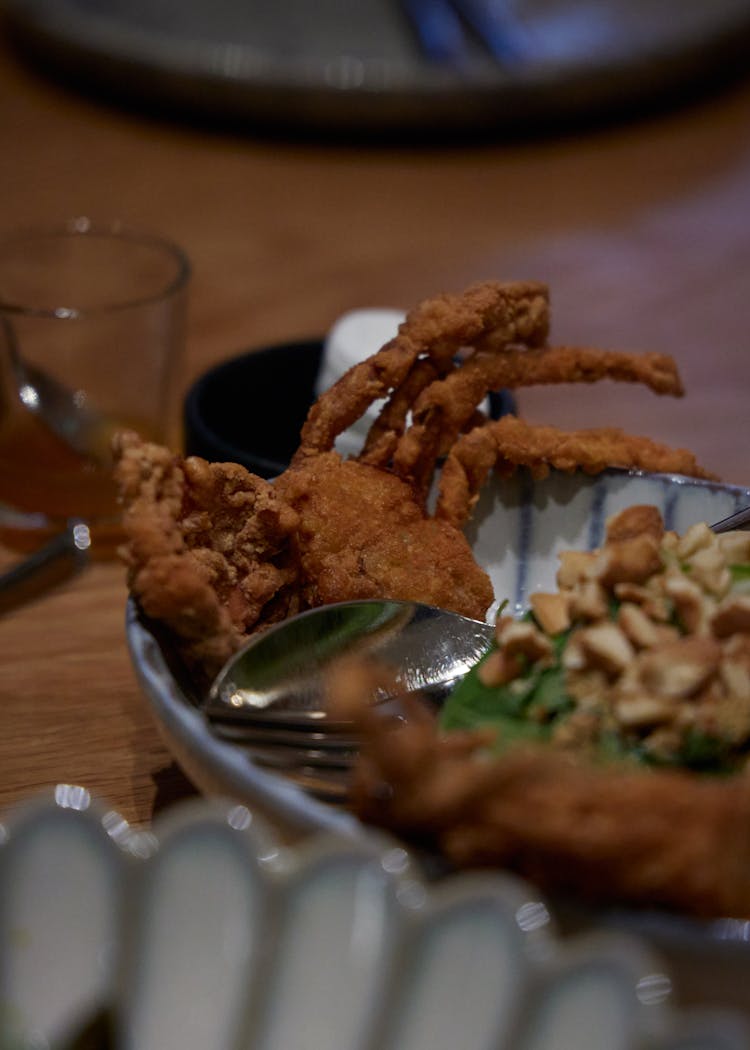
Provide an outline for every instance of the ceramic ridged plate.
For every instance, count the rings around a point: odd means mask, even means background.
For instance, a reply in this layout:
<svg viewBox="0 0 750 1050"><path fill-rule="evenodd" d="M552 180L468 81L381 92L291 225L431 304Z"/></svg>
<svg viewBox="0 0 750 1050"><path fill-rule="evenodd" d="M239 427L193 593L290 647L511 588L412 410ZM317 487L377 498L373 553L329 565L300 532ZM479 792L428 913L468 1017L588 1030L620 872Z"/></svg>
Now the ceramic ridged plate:
<svg viewBox="0 0 750 1050"><path fill-rule="evenodd" d="M737 1015L676 1009L670 973L637 939L602 933L562 940L544 901L527 883L498 873L454 876L436 886L425 884L407 850L375 834L356 844L318 835L291 849L283 846L245 807L227 803L185 803L167 812L148 830L133 829L117 813L93 802L85 788L59 784L52 798L34 803L0 821L0 1045L9 1050L84 1047L100 1050L293 1050L565 1050L585 1043L587 1050L743 1050L750 1031Z"/></svg>
<svg viewBox="0 0 750 1050"><path fill-rule="evenodd" d="M458 129L487 128L531 131L564 121L649 109L744 68L750 27L748 0L514 0L499 5L509 57L499 61L489 57L469 32L467 56L460 68L450 68L425 58L399 0L317 0L259 0L253 4L221 0L7 0L4 6L17 40L46 67L101 93L211 119L356 132L430 129L445 134ZM483 0L473 0L473 6L490 6Z"/></svg>

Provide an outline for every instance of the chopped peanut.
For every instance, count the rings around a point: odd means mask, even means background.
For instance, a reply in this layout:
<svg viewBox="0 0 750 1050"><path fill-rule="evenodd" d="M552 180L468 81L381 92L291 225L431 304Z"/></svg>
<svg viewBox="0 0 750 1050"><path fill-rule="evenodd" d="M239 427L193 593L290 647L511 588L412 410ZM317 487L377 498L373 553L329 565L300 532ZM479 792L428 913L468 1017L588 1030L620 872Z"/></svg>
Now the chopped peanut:
<svg viewBox="0 0 750 1050"><path fill-rule="evenodd" d="M523 656L532 662L553 656L553 646L549 639L536 627L532 623L524 622L514 622L502 632L500 639L501 651L508 656Z"/></svg>
<svg viewBox="0 0 750 1050"><path fill-rule="evenodd" d="M659 639L659 633L656 625L640 606L633 603L624 602L620 607L617 618L618 624L629 640L637 649L650 648L657 644Z"/></svg>
<svg viewBox="0 0 750 1050"><path fill-rule="evenodd" d="M663 697L659 697L642 694L643 695L624 698L615 703L614 712L618 722L626 729L640 729L668 723L673 720L675 711L673 703Z"/></svg>
<svg viewBox="0 0 750 1050"><path fill-rule="evenodd" d="M678 752L682 744L682 735L681 730L672 725L658 727L647 734L642 741L642 745L645 751L652 757L662 761L670 759L674 754Z"/></svg>
<svg viewBox="0 0 750 1050"><path fill-rule="evenodd" d="M511 625L516 622L512 616L505 615L498 618L495 624L495 637L499 644L502 637L503 632Z"/></svg>
<svg viewBox="0 0 750 1050"><path fill-rule="evenodd" d="M559 557L560 565L557 574L557 585L562 589L569 589L575 587L582 581L591 577L596 560L596 555L591 552L571 551L562 551Z"/></svg>
<svg viewBox="0 0 750 1050"><path fill-rule="evenodd" d="M614 584L614 596L622 601L632 602L639 605L650 618L656 621L663 622L668 620L670 616L670 607L662 595L642 585L625 582Z"/></svg>
<svg viewBox="0 0 750 1050"><path fill-rule="evenodd" d="M625 582L642 583L661 569L661 558L658 540L652 534L633 537L605 546L597 559L596 576L605 587L611 587L615 584Z"/></svg>
<svg viewBox="0 0 750 1050"><path fill-rule="evenodd" d="M581 629L578 633L578 639L589 666L598 667L612 675L620 672L634 659L635 651L623 631L612 622L604 622Z"/></svg>
<svg viewBox="0 0 750 1050"><path fill-rule="evenodd" d="M592 712L578 711L554 728L554 744L565 748L576 749L594 744L597 739L600 726L599 720Z"/></svg>
<svg viewBox="0 0 750 1050"><path fill-rule="evenodd" d="M739 633L750 633L750 595L728 596L716 609L711 618L711 627L716 637L722 638Z"/></svg>
<svg viewBox="0 0 750 1050"><path fill-rule="evenodd" d="M688 565L690 577L703 587L708 593L721 597L727 594L731 586L731 575L726 565L724 554L718 544L714 542L713 546L705 546L688 559Z"/></svg>
<svg viewBox="0 0 750 1050"><path fill-rule="evenodd" d="M666 574L664 586L665 594L674 601L675 610L680 621L688 633L695 634L705 634L709 632L709 616L714 607L714 603L709 603L701 587L678 570Z"/></svg>
<svg viewBox="0 0 750 1050"><path fill-rule="evenodd" d="M678 558L683 560L692 557L701 549L713 546L715 542L715 535L706 523L696 523L689 528L679 540L676 546L675 552Z"/></svg>
<svg viewBox="0 0 750 1050"><path fill-rule="evenodd" d="M477 673L482 684L488 687L496 687L507 683L520 676L523 668L522 661L517 657L510 657L501 650L494 650L487 657L480 666Z"/></svg>
<svg viewBox="0 0 750 1050"><path fill-rule="evenodd" d="M572 619L592 621L603 619L607 616L609 607L607 592L599 583L593 580L587 580L571 593L569 597L569 608Z"/></svg>
<svg viewBox="0 0 750 1050"><path fill-rule="evenodd" d="M750 701L750 672L747 666L727 659L723 661L720 667L720 675L728 693L733 695L744 702Z"/></svg>
<svg viewBox="0 0 750 1050"><path fill-rule="evenodd" d="M553 666L556 654L551 638L563 639L559 666L564 684L563 702L530 704L527 716L549 726L554 744L567 749L590 747L611 733L624 749L638 744L639 754L653 761L688 761L698 765L732 749L741 762L750 750L750 593L733 590L732 566L750 564L750 533L716 535L704 524L693 525L682 537L664 529L660 514L654 507L631 507L607 520L606 542L598 552L562 552L558 574L559 593L534 593L530 599L535 622L501 619L497 628L498 649L481 665L480 678L486 684L504 684L524 674L528 665Z"/></svg>
<svg viewBox="0 0 750 1050"><path fill-rule="evenodd" d="M583 648L580 643L580 632L576 631L570 637L563 651L561 661L563 668L568 672L575 672L587 669L587 660Z"/></svg>
<svg viewBox="0 0 750 1050"><path fill-rule="evenodd" d="M658 694L673 697L688 697L699 691L717 671L721 657L721 646L714 639L688 636L642 654L639 658L640 678L646 688Z"/></svg>
<svg viewBox="0 0 750 1050"><path fill-rule="evenodd" d="M569 694L576 702L580 709L592 708L599 709L602 703L602 699L609 687L609 679L603 670L592 668L587 668L582 670L570 670L566 678L567 690Z"/></svg>
<svg viewBox="0 0 750 1050"><path fill-rule="evenodd" d="M734 531L717 535L717 541L723 552L728 564L750 563L750 531Z"/></svg>
<svg viewBox="0 0 750 1050"><path fill-rule="evenodd" d="M541 628L550 636L556 635L568 629L571 623L569 610L570 600L568 596L560 593L551 593L537 592L531 595L530 604L535 617Z"/></svg>
<svg viewBox="0 0 750 1050"><path fill-rule="evenodd" d="M610 517L606 523L606 538L608 544L644 535L652 535L658 542L664 536L664 527L662 518L657 508L649 505L633 505Z"/></svg>

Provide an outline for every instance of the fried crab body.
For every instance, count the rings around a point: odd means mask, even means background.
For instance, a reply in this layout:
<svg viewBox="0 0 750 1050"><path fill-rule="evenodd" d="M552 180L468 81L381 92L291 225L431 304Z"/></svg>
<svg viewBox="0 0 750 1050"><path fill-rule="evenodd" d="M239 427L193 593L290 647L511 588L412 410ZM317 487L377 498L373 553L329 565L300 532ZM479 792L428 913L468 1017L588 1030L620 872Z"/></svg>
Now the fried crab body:
<svg viewBox="0 0 750 1050"><path fill-rule="evenodd" d="M419 601L453 610L482 620L494 596L489 576L477 565L469 545L462 533L448 523L425 515L408 484L391 473L356 461L343 461L335 451L308 458L279 477L275 490L300 516L292 543L300 573L300 598L305 607L339 601L380 597Z"/></svg>

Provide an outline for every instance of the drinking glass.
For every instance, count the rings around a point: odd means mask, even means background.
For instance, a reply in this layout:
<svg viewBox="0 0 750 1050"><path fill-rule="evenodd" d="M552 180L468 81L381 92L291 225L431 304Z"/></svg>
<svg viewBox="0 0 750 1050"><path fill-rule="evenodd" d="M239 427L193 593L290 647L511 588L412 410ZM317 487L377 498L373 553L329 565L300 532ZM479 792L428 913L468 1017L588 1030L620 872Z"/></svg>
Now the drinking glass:
<svg viewBox="0 0 750 1050"><path fill-rule="evenodd" d="M178 383L184 341L186 300L191 267L182 249L164 238L117 224L97 225L86 219L76 219L58 228L21 230L0 239L0 543L25 551L65 528L71 518L83 519L90 531L93 554L111 555L120 538L115 487L112 478L111 441L118 429L133 429L146 438L174 446L179 440Z"/></svg>

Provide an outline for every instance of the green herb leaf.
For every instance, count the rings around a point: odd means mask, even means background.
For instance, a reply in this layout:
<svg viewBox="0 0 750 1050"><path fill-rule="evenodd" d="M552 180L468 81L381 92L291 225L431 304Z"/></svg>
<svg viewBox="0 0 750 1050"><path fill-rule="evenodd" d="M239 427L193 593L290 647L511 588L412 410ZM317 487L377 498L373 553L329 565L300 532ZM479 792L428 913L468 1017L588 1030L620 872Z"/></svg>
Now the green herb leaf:
<svg viewBox="0 0 750 1050"><path fill-rule="evenodd" d="M531 666L519 677L504 685L493 687L484 686L479 677L479 668L484 660L468 674L449 696L441 712L440 725L443 730L468 729L490 726L498 728L498 746L520 739L529 740L544 740L550 738L551 722L571 710L574 705L565 692L564 674L560 659L569 632L565 632L553 639L555 650L555 662L549 667Z"/></svg>
<svg viewBox="0 0 750 1050"><path fill-rule="evenodd" d="M677 757L678 763L692 769L699 769L718 772L729 771L732 767L727 741L692 729L685 734L685 739L681 751Z"/></svg>

